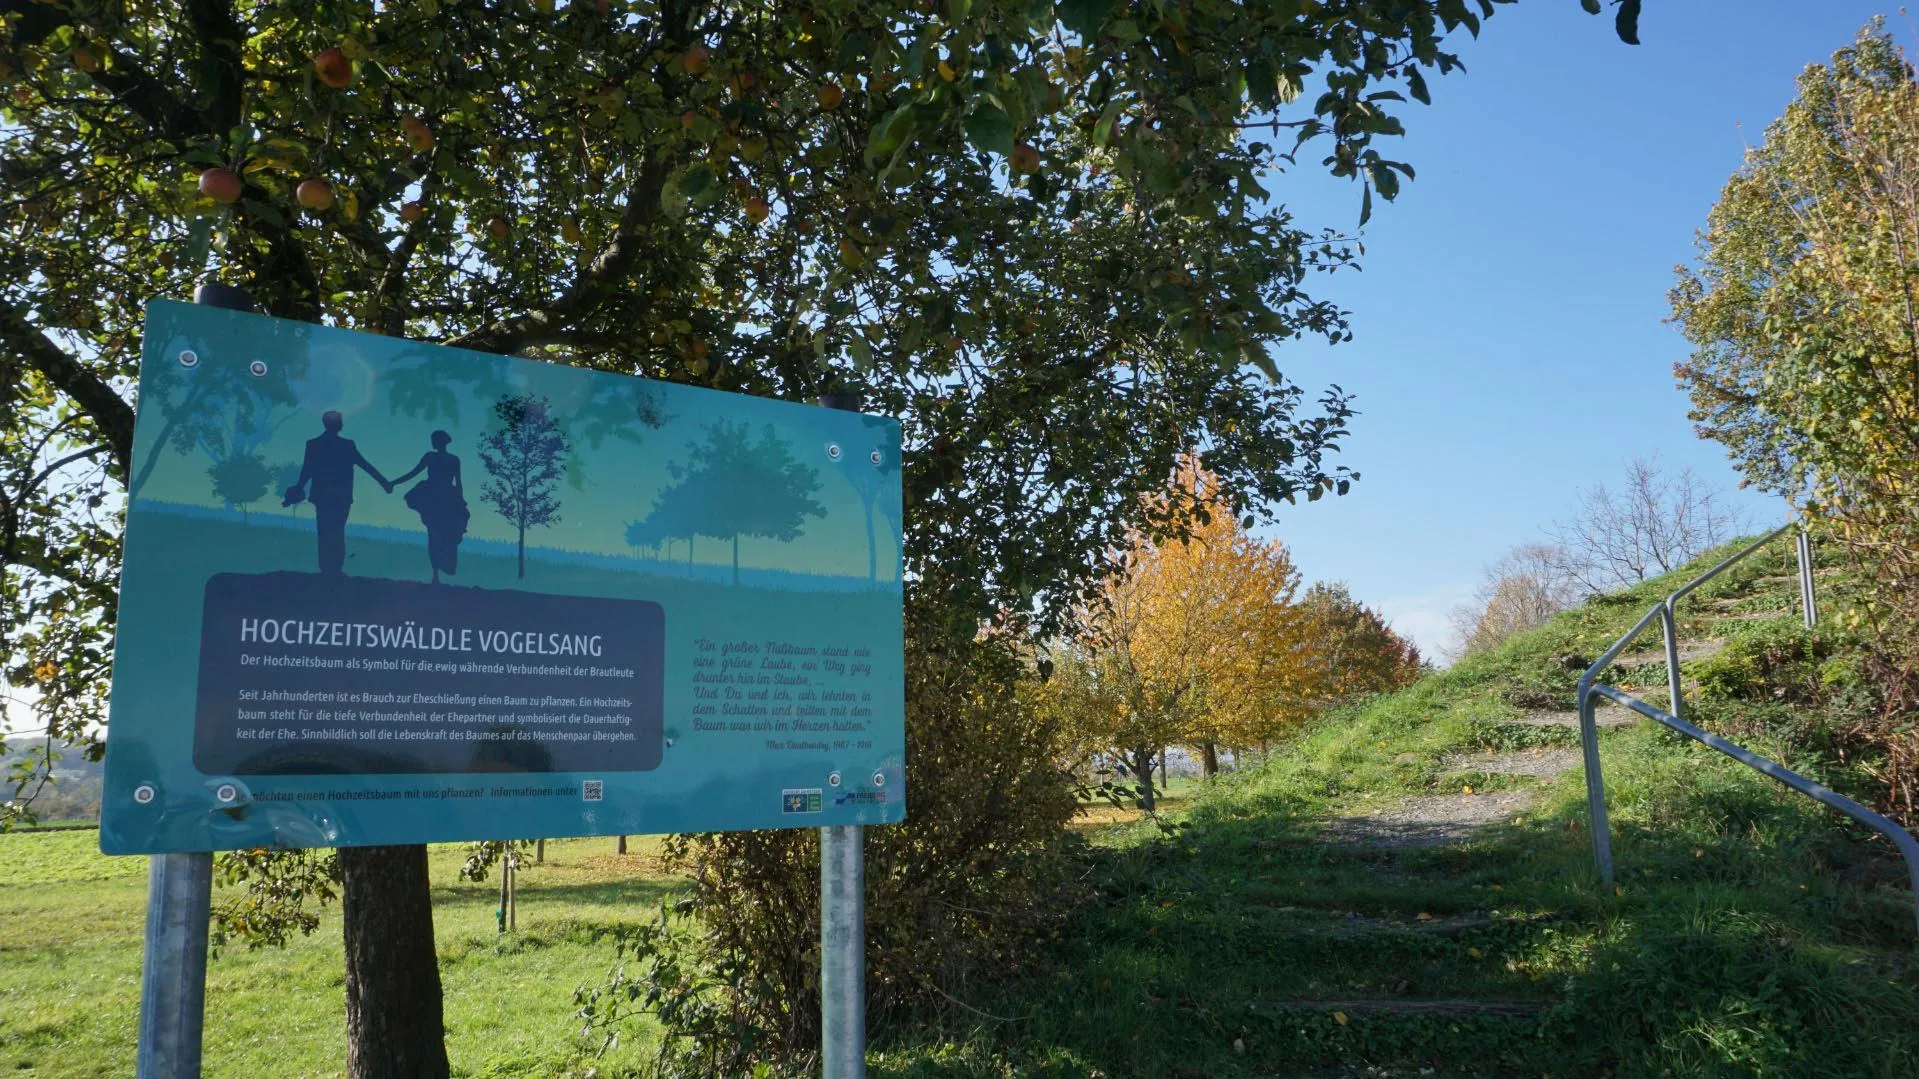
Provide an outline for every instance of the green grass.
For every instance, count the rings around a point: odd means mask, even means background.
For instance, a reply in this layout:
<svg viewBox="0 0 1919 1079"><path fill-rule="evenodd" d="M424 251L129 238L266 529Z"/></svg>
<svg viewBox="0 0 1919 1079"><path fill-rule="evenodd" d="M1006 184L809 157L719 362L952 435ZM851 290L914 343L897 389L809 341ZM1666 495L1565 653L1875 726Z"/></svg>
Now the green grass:
<svg viewBox="0 0 1919 1079"><path fill-rule="evenodd" d="M524 868L520 876L518 932L503 938L496 932L497 883L458 882L459 847L432 848L435 923L454 1075L553 1077L579 1052L570 997L576 986L601 982L613 958L607 934L621 923L643 920L676 886L675 879L648 872L650 845L639 840L634 857L616 858L611 838L549 842L546 866ZM101 856L93 832L0 834L0 1074L28 1079L81 1078L131 1074L135 1041L147 860ZM342 957L337 910L329 910L320 931L281 950L229 947L208 962L204 1074L214 1077L295 1077L344 1075L345 1038ZM602 1066L619 1067L643 1046L613 1054Z"/></svg>
<svg viewBox="0 0 1919 1079"><path fill-rule="evenodd" d="M1529 710L1570 708L1579 670L1689 572L1589 604L1404 691L1327 719L1283 754L1219 781L1182 815L1191 829L1176 843L1139 824L1104 833L1103 895L1049 972L967 998L970 1009L890 1035L874 1071L886 1076L1158 1076L1391 1075L1678 1075L1909 1076L1919 1073L1919 979L1914 978L1912 904L1901 865L1830 812L1750 771L1649 724L1602 733L1620 884L1603 890L1593 873L1581 770L1549 782L1497 776L1495 787L1539 786L1535 805L1459 847L1394 850L1336 848L1318 840L1324 821L1459 787L1436 762L1467 751L1577 745L1576 731L1511 723ZM1804 733L1819 726L1791 708L1718 696L1698 702L1693 715L1842 788L1858 777L1828 760ZM1693 637L1776 634L1775 623L1722 621L1724 612L1789 610L1797 585L1758 580L1790 571L1773 553L1711 587L1683 616ZM1497 1001L1520 1013L1447 1016L1378 1013L1339 1002ZM1663 663L1615 671L1624 684L1664 685ZM1657 650L1656 631L1632 650Z"/></svg>
<svg viewBox="0 0 1919 1079"><path fill-rule="evenodd" d="M1575 731L1513 722L1531 711L1570 708L1578 671L1675 581L1602 598L1398 693L1330 717L1270 759L1207 784L1176 783L1170 812L1189 826L1176 841L1121 812L1081 822L1097 836L1092 874L1100 893L1042 971L960 993L951 1013L876 1031L873 1074L892 1077L1506 1076L1908 1076L1919 1074L1919 977L1914 976L1912 904L1899 863L1837 816L1708 751L1646 724L1602 734L1620 884L1604 890L1593 874L1580 771L1552 780L1449 771L1441 762L1466 752L1576 747ZM436 924L455 1074L470 1076L556 1076L576 1056L570 992L604 978L613 926L643 918L674 881L645 873L650 859L614 860L609 839L549 844L549 866L524 872L520 932L503 940L494 931L495 885L457 883L458 850L434 849ZM0 1073L37 1077L129 1074L136 1009L145 861L99 857L90 831L0 836ZM1859 762L1837 757L1829 731L1844 715L1804 703L1808 683L1843 687L1849 676L1843 631L1808 635L1792 627L1796 587L1773 552L1703 590L1682 616L1689 637L1730 640L1721 654L1686 665L1702 687L1689 701L1694 718L1845 791L1863 789ZM345 1051L338 913L330 912L321 932L282 951L228 950L209 966L207 1075L340 1075ZM1538 788L1538 801L1462 846L1399 850L1340 848L1321 841L1325 822L1471 784L1478 791ZM1500 1002L1509 1014L1383 1015L1366 1002ZM1655 635L1611 676L1623 686L1664 686ZM606 1077L626 1072L637 1060L634 1046L596 1063ZM1826 611L1842 609L1850 582L1821 579ZM1774 620L1729 621L1744 612L1786 612Z"/></svg>

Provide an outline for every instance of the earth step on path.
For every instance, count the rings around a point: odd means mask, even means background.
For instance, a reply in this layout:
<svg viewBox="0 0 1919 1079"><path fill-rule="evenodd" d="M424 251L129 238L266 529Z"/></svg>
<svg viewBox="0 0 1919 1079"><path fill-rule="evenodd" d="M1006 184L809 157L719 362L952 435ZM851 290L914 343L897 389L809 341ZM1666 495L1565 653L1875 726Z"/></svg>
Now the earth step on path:
<svg viewBox="0 0 1919 1079"><path fill-rule="evenodd" d="M1284 905L1271 908L1275 914L1285 915L1296 921L1286 935L1326 939L1375 939L1397 935L1414 935L1444 939L1452 939L1483 930L1527 925L1556 920L1552 914L1523 914L1509 915L1465 914L1414 920L1346 912L1329 912L1314 908Z"/></svg>
<svg viewBox="0 0 1919 1079"><path fill-rule="evenodd" d="M1544 711L1529 713L1517 719L1503 721L1528 726L1555 726L1577 729L1579 725L1578 713L1574 710L1559 711ZM1595 724L1601 728L1625 727L1640 721L1640 717L1633 711L1607 702L1595 710Z"/></svg>
<svg viewBox="0 0 1919 1079"><path fill-rule="evenodd" d="M1679 661L1683 664L1711 657L1726 647L1726 640L1701 640L1682 642L1679 647ZM1653 664L1664 664L1666 658L1663 649L1629 653L1616 658L1615 667L1626 667Z"/></svg>
<svg viewBox="0 0 1919 1079"><path fill-rule="evenodd" d="M1525 788L1477 793L1462 792L1408 798L1365 813L1333 819L1322 828L1321 840L1335 846L1393 850L1449 845L1466 841L1486 826L1506 820L1527 810L1540 797L1537 789ZM1472 773L1497 774L1553 779L1583 763L1579 749L1559 747L1540 747L1503 753L1484 753L1452 758L1442 762L1450 776ZM1607 724L1605 716L1598 720L1602 726L1620 726L1638 719L1636 714L1618 708L1628 719ZM1577 715L1568 712L1575 727Z"/></svg>
<svg viewBox="0 0 1919 1079"><path fill-rule="evenodd" d="M1449 845L1464 842L1486 826L1509 819L1529 808L1539 798L1536 790L1509 790L1477 794L1454 794L1411 797L1368 813L1329 820L1321 832L1322 841L1335 846L1396 850Z"/></svg>
<svg viewBox="0 0 1919 1079"><path fill-rule="evenodd" d="M1539 747L1534 749L1502 753L1482 753L1453 757L1442 762L1449 775L1472 773L1511 775L1550 779L1582 765L1582 758L1580 749L1564 747L1556 748Z"/></svg>
<svg viewBox="0 0 1919 1079"><path fill-rule="evenodd" d="M1527 1018L1540 1015L1552 1002L1538 1001L1499 1001L1464 999L1435 1000L1354 999L1350 1000L1303 1000L1281 1001L1251 1007L1283 1011L1341 1012L1364 1015L1419 1015L1446 1018L1466 1018L1488 1016Z"/></svg>

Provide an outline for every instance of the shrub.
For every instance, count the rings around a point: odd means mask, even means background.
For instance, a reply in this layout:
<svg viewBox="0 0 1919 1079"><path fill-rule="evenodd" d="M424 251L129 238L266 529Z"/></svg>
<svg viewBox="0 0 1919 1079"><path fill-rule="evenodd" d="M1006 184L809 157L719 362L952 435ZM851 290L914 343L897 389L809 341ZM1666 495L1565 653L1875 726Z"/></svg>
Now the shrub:
<svg viewBox="0 0 1919 1079"><path fill-rule="evenodd" d="M906 823L865 831L868 1021L877 1028L908 1011L942 1007L1033 963L1040 943L1052 937L1084 896L1069 854L1079 843L1064 829L1077 803L1059 768L1060 732L1021 706L1016 686L1023 675L1014 637L998 634L973 639L910 611L905 646L910 811ZM668 1014L656 1002L682 1000L686 994L664 987L648 1009L672 1037L687 1043L680 1064L688 1072L744 1061L805 1067L819 1040L819 883L817 830L678 836L669 841L669 863L689 876L702 934L654 933L630 949L651 969L669 970L704 1003ZM633 1015L602 1009L589 1025L628 1022ZM678 1030L674 1020L692 1016L700 1023ZM759 1050L743 1054L737 1046L749 1038Z"/></svg>

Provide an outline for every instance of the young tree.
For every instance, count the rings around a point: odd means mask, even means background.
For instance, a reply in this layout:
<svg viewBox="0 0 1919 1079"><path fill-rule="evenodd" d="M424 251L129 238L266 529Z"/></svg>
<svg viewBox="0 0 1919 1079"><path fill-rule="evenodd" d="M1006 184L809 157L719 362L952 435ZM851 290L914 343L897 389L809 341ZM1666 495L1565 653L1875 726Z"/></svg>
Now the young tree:
<svg viewBox="0 0 1919 1079"><path fill-rule="evenodd" d="M1485 570L1472 602L1456 607L1451 615L1454 642L1452 650L1457 657L1490 649L1514 634L1535 627L1576 602L1586 591L1563 571L1569 559L1563 550L1543 543L1517 546Z"/></svg>
<svg viewBox="0 0 1919 1079"><path fill-rule="evenodd" d="M1697 265L1681 269L1671 296L1674 316L1694 350L1675 370L1690 395L1700 434L1723 444L1749 484L1783 495L1879 579L1874 600L1855 613L1869 625L1867 666L1879 691L1877 715L1852 734L1873 743L1888 807L1910 818L1919 808L1919 737L1909 720L1919 691L1919 359L1919 81L1879 19L1823 65L1810 66L1798 79L1798 94L1726 185L1699 238Z"/></svg>
<svg viewBox="0 0 1919 1079"><path fill-rule="evenodd" d="M1701 481L1689 466L1674 472L1661 467L1657 458L1634 457L1627 465L1624 489L1615 492L1602 483L1580 493L1578 510L1568 519L1556 522L1547 530L1553 546L1557 575L1587 592L1596 593L1629 586L1682 566L1707 549L1731 538L1743 524L1740 515L1726 507L1720 495Z"/></svg>
<svg viewBox="0 0 1919 1079"><path fill-rule="evenodd" d="M1283 543L1254 539L1231 513L1213 476L1190 459L1183 463L1165 499L1189 506L1192 517L1181 537L1155 543L1139 534L1120 556L1122 569L1106 583L1100 601L1084 610L1077 644L1090 684L1113 703L1103 718L1108 746L1129 756L1134 775L1145 780L1154 750L1169 744L1188 744L1198 750L1205 776L1217 773L1220 746L1239 748L1269 740L1302 716L1307 662L1306 620L1293 602L1299 579ZM1080 713L1100 722L1099 713L1086 706ZM1146 784L1145 806L1151 808L1150 782Z"/></svg>
<svg viewBox="0 0 1919 1079"><path fill-rule="evenodd" d="M1354 598L1344 583L1317 583L1300 598L1308 648L1305 656L1312 669L1306 680L1308 698L1321 707L1372 694L1389 692L1416 681L1425 665L1416 645L1394 632L1381 614Z"/></svg>
<svg viewBox="0 0 1919 1079"><path fill-rule="evenodd" d="M527 393L501 398L493 405L498 426L483 437L479 449L480 460L491 477L480 496L518 529L517 576L525 578L525 538L528 528L550 526L559 522L559 501L554 489L564 474L571 440L551 415L547 400Z"/></svg>

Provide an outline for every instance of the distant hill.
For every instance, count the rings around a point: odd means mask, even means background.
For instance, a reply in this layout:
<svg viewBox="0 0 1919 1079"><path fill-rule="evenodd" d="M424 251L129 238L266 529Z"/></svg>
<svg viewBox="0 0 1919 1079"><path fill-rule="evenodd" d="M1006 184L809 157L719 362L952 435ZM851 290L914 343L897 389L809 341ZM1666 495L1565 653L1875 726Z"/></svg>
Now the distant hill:
<svg viewBox="0 0 1919 1079"><path fill-rule="evenodd" d="M32 808L40 819L48 821L98 820L103 783L103 764L86 759L83 746L57 741L53 783L40 789L33 799ZM44 737L28 737L15 735L0 742L0 770L10 774L16 763L31 758L36 758L43 752L46 742ZM12 796L10 787L4 794Z"/></svg>

